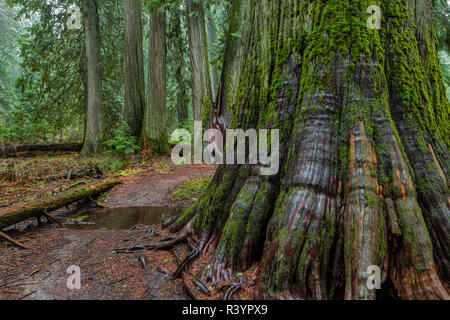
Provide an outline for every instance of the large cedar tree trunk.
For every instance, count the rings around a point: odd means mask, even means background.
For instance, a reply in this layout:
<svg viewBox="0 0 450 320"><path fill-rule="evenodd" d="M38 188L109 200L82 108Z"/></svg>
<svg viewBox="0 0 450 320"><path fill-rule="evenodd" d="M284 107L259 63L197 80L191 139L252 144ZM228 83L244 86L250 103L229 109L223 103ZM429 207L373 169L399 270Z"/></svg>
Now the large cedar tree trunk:
<svg viewBox="0 0 450 320"><path fill-rule="evenodd" d="M323 299L376 299L376 291L367 289L367 267L374 265L381 267L383 289L403 299L449 299L449 194L448 190L449 164L449 104L446 97L436 51L436 39L431 20L431 1L389 0L379 2L382 13L381 30L367 28L369 0L281 0L233 1L232 22L241 13L244 22L239 84L232 108L231 128L276 128L280 130L280 171L276 176L259 176L258 166L242 165L220 165L205 195L171 227L185 237L189 231L199 235L201 251L215 251L215 260L205 271L204 280L214 283L231 278L233 273L245 270L257 262L259 273L254 298ZM221 88L230 88L233 77L222 77Z"/></svg>
<svg viewBox="0 0 450 320"><path fill-rule="evenodd" d="M186 62L185 61L187 44L183 36L182 23L181 19L183 15L183 12L178 5L172 11L170 16L169 31L169 37L171 40L171 56L173 57L171 63L175 65L174 75L177 85L176 96L177 112L178 122L180 126L183 126L189 118L188 112L189 106L189 97L188 93L189 87L189 81L188 76L185 71Z"/></svg>
<svg viewBox="0 0 450 320"><path fill-rule="evenodd" d="M194 121L202 121L206 124L210 119L212 107L212 96L209 66L209 56L207 44L207 38L204 12L203 1L190 0L186 0L186 6L187 24L190 55L190 61L192 84L193 107Z"/></svg>
<svg viewBox="0 0 450 320"><path fill-rule="evenodd" d="M85 0L84 4L85 18L85 30L87 81L87 97L86 124L83 151L85 153L96 153L102 148L103 128L102 103L101 99L102 95L102 88L100 66L99 64L100 56L99 19L98 18L98 5L96 0Z"/></svg>
<svg viewBox="0 0 450 320"><path fill-rule="evenodd" d="M142 146L144 150L150 149L153 155L159 155L168 153L169 149L166 124L167 123L166 114L166 14L161 4L157 5L152 5L149 24L149 56L147 102L144 114L144 121L142 137Z"/></svg>
<svg viewBox="0 0 450 320"><path fill-rule="evenodd" d="M125 53L125 106L124 111L125 119L130 129L133 136L139 138L142 130L143 114L145 103L144 78L143 52L142 43L141 8L140 0L123 0L124 20L125 29L124 33Z"/></svg>

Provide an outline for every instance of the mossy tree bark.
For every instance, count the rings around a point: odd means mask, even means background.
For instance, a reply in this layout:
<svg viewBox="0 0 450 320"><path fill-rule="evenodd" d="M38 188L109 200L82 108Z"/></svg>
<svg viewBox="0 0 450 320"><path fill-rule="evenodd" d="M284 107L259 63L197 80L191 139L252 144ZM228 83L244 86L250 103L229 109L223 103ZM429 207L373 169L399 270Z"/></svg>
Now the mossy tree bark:
<svg viewBox="0 0 450 320"><path fill-rule="evenodd" d="M188 229L199 236L201 251L215 250L215 261L205 270L204 279L213 283L230 278L234 272L245 270L257 262L259 273L255 298L322 299L376 299L376 291L367 288L367 268L372 265L381 267L383 288L391 290L402 299L449 299L449 204L448 200L449 154L449 104L445 95L436 52L436 39L429 14L431 1L387 0L380 3L383 18L380 30L369 29L365 23L370 16L367 11L374 1L352 0L307 1L303 0L258 1L245 0L234 2L234 14L242 13L244 24L242 35L243 55L236 98L233 102L231 127L280 129L280 163L284 165L276 176L260 177L257 165L223 165L219 167L205 195L172 226L172 231L186 238ZM222 86L229 86L229 78L222 77Z"/></svg>
<svg viewBox="0 0 450 320"><path fill-rule="evenodd" d="M152 4L150 11L149 34L149 52L148 83L147 102L144 114L144 122L141 140L143 150L151 150L152 155L161 155L169 152L169 148L166 124L167 124L166 105L166 13L162 6L163 0L158 3Z"/></svg>
<svg viewBox="0 0 450 320"><path fill-rule="evenodd" d="M192 84L193 107L194 121L202 121L205 125L211 118L212 96L209 65L209 56L207 43L207 39L204 9L202 1L186 0L186 9L188 36L189 41L190 61Z"/></svg>
<svg viewBox="0 0 450 320"><path fill-rule="evenodd" d="M142 37L141 6L140 0L123 0L124 20L125 30L124 28L125 58L125 106L124 111L125 119L131 131L131 134L139 139L141 133L143 120L143 112L145 105L144 72L143 58Z"/></svg>
<svg viewBox="0 0 450 320"><path fill-rule="evenodd" d="M85 26L86 57L87 77L87 99L86 124L84 140L83 153L97 153L102 148L103 132L102 100L102 88L100 67L99 63L100 57L100 42L99 29L98 6L97 1L93 0L84 0Z"/></svg>

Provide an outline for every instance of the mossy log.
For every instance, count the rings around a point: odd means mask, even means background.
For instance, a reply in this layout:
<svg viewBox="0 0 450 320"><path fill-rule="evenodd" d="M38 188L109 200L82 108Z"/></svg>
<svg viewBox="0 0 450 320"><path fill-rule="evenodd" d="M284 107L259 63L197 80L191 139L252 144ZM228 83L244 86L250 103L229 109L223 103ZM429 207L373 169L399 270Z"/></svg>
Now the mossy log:
<svg viewBox="0 0 450 320"><path fill-rule="evenodd" d="M30 218L39 217L43 215L69 205L73 203L99 194L121 183L121 179L111 179L95 184L68 190L67 191L45 199L40 199L27 203L19 203L9 207L0 210L0 230L13 225Z"/></svg>
<svg viewBox="0 0 450 320"><path fill-rule="evenodd" d="M64 143L62 144L35 145L10 146L6 146L2 147L0 145L0 157L7 158L7 157L28 156L34 156L39 153L46 152L80 152L82 148L82 143Z"/></svg>

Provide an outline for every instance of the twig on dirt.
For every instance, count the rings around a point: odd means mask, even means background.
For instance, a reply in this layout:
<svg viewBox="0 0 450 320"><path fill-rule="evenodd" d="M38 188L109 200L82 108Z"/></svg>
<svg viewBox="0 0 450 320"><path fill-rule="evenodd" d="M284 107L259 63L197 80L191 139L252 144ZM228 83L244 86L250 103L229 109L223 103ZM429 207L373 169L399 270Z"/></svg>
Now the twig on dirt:
<svg viewBox="0 0 450 320"><path fill-rule="evenodd" d="M129 279L135 276L136 275L130 275L126 277L119 280L116 280L108 283L105 285L110 285L119 283Z"/></svg>
<svg viewBox="0 0 450 320"><path fill-rule="evenodd" d="M33 291L17 299L17 300L21 300L26 298L32 295L38 291L36 290L34 291Z"/></svg>
<svg viewBox="0 0 450 320"><path fill-rule="evenodd" d="M2 292L2 293L6 294L4 293L9 294L17 294L21 292L19 291L12 291L8 290L0 289Z"/></svg>
<svg viewBox="0 0 450 320"><path fill-rule="evenodd" d="M137 244L130 247L124 248L118 248L113 250L113 253L132 253L138 251L148 251L149 248L148 248L142 244Z"/></svg>
<svg viewBox="0 0 450 320"><path fill-rule="evenodd" d="M21 283L17 283L13 284L5 285L2 287L12 287L25 286L37 284L41 282L43 280L39 280L37 281Z"/></svg>
<svg viewBox="0 0 450 320"><path fill-rule="evenodd" d="M31 272L28 276L29 277L30 277L37 273L42 269L39 268Z"/></svg>
<svg viewBox="0 0 450 320"><path fill-rule="evenodd" d="M10 237L6 234L0 231L0 237L3 238L8 241L23 249L30 249L19 242Z"/></svg>
<svg viewBox="0 0 450 320"><path fill-rule="evenodd" d="M165 274L169 274L169 271L159 266L157 267L157 271L159 271L161 273Z"/></svg>
<svg viewBox="0 0 450 320"><path fill-rule="evenodd" d="M147 267L146 258L145 256L141 256L140 255L139 260L143 269L146 269Z"/></svg>

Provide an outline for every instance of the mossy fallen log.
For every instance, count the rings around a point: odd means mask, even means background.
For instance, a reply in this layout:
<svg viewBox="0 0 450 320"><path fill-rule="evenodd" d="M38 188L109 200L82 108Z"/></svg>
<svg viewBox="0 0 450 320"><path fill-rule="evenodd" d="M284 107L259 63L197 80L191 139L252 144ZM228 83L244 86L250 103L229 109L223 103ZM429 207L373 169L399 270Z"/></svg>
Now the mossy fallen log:
<svg viewBox="0 0 450 320"><path fill-rule="evenodd" d="M65 143L61 144L37 145L8 146L0 146L0 157L6 158L9 157L25 157L34 156L40 153L47 152L80 152L82 148L82 143Z"/></svg>
<svg viewBox="0 0 450 320"><path fill-rule="evenodd" d="M40 199L27 203L19 203L0 210L0 230L18 223L30 218L38 217L84 199L92 197L110 189L110 188L121 183L121 179L110 179L99 183L67 190L50 198Z"/></svg>

